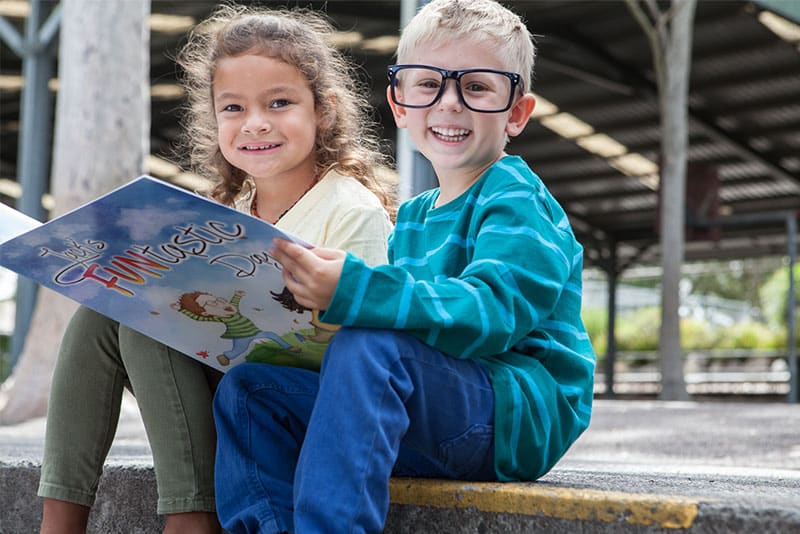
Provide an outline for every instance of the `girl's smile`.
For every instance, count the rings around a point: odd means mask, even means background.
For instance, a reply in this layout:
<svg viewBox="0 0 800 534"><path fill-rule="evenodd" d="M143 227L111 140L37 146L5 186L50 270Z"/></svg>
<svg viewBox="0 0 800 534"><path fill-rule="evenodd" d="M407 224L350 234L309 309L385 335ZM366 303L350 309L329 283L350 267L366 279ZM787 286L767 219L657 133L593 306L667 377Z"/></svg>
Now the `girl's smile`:
<svg viewBox="0 0 800 534"><path fill-rule="evenodd" d="M240 150L247 152L251 152L253 151L257 152L261 152L277 148L281 146L280 144L248 144L240 147Z"/></svg>

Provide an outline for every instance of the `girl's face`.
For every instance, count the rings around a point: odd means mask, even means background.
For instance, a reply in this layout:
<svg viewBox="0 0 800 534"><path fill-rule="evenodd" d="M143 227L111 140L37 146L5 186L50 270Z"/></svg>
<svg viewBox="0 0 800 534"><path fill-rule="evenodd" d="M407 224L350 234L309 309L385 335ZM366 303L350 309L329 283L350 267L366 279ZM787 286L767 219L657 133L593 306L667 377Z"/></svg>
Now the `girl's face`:
<svg viewBox="0 0 800 534"><path fill-rule="evenodd" d="M315 160L314 149L318 118L315 111L314 96L306 79L297 68L276 59L260 55L247 54L240 56L224 58L218 61L212 85L213 102L217 124L219 145L222 153L228 162L254 178L257 184L266 180L280 182L313 181Z"/></svg>

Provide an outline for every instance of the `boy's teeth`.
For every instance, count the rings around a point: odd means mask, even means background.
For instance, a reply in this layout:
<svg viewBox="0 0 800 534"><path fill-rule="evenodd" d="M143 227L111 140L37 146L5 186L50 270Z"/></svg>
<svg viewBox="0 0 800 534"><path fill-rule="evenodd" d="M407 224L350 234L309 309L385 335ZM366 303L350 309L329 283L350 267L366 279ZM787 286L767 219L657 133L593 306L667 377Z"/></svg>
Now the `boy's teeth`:
<svg viewBox="0 0 800 534"><path fill-rule="evenodd" d="M470 132L470 131L466 129L446 128L437 128L435 127L430 129L438 136L460 140L465 138Z"/></svg>

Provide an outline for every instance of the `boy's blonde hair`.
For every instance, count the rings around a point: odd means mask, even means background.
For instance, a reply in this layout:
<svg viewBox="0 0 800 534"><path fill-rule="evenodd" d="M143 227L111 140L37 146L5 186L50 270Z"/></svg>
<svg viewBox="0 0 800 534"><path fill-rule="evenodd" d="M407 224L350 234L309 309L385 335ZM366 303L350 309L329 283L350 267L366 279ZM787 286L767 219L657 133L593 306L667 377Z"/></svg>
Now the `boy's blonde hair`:
<svg viewBox="0 0 800 534"><path fill-rule="evenodd" d="M398 64L410 63L410 57L417 46L428 43L448 43L462 41L490 41L501 50L507 62L508 69L521 75L525 91L530 91L533 77L535 50L532 37L525 24L519 16L497 2L490 0L435 0L423 6L403 30L398 46L397 52Z"/></svg>
<svg viewBox="0 0 800 534"><path fill-rule="evenodd" d="M197 173L210 179L216 184L211 194L218 201L228 204L240 193L247 175L223 158L219 145L213 103L212 86L217 62L222 58L256 54L276 59L296 67L309 82L319 118L315 143L316 179L332 168L355 178L375 193L391 213L393 203L376 178L377 167L385 163L371 117L371 110L366 95L371 93L356 77L350 62L326 41L334 32L332 25L319 14L304 10L274 10L224 4L196 27L176 59L183 70L181 81L188 94L188 107L184 119L183 148L189 152L193 168Z"/></svg>

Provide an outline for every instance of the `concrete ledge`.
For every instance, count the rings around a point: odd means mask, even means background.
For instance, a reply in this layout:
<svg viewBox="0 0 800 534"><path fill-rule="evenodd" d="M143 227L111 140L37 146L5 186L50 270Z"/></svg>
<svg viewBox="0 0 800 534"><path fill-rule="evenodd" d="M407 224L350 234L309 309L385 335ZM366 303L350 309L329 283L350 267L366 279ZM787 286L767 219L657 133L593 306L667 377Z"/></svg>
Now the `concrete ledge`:
<svg viewBox="0 0 800 534"><path fill-rule="evenodd" d="M154 472L151 466L111 466L106 468L98 489L98 496L90 516L88 532L92 534L146 534L163 532L164 518L155 514L157 497ZM0 517L0 534L32 534L37 532L41 519L41 499L36 496L39 479L40 466L31 464L10 465L0 463Z"/></svg>
<svg viewBox="0 0 800 534"><path fill-rule="evenodd" d="M552 471L536 483L476 483L398 478L391 481L392 502L385 532L414 534L565 533L648 533L735 534L800 532L800 447L796 438L800 422L800 405L769 403L675 403L596 400L591 428L582 436ZM164 520L155 514L157 496L151 455L141 422L132 417L136 407L123 405L123 415L90 519L90 534L160 534ZM44 421L40 420L0 429L0 534L26 534L38 532L42 504L36 496L43 447Z"/></svg>
<svg viewBox="0 0 800 534"><path fill-rule="evenodd" d="M439 508L470 509L480 512L555 519L569 521L612 523L619 529L619 523L666 528L691 528L698 514L698 501L690 498L659 495L558 487L541 483L468 483L436 480L396 479L391 484L392 501L397 504Z"/></svg>
<svg viewBox="0 0 800 534"><path fill-rule="evenodd" d="M563 487L544 482L530 483L471 483L435 480L396 479L391 482L392 502L386 531L399 533L432 532L444 534L471 533L518 533L539 532L572 534L619 533L704 533L800 532L800 509L793 506L775 505L765 501L761 507L742 499L702 498L687 496Z"/></svg>
<svg viewBox="0 0 800 534"><path fill-rule="evenodd" d="M442 534L529 533L643 533L800 532L800 509L794 507L756 506L742 499L724 499L566 487L547 482L527 483L472 483L437 480L400 478L391 480L392 502L385 532L390 534L433 533ZM90 517L89 534L157 534L163 530L163 518L155 514L156 493L154 472L150 466L112 466L107 468L102 478L96 503ZM41 500L35 497L40 467L31 463L15 465L0 463L0 534L23 534L36 532L41 518Z"/></svg>

